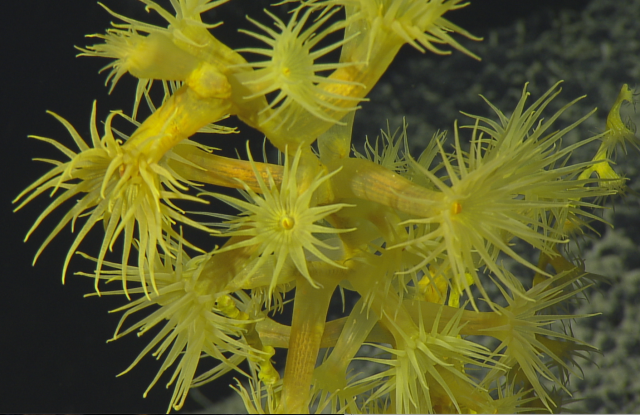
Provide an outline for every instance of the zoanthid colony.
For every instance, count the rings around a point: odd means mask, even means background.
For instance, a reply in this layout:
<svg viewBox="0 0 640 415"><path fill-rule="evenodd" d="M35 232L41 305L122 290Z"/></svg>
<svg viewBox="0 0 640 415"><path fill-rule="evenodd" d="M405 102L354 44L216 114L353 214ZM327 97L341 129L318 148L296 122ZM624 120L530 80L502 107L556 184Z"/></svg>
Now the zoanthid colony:
<svg viewBox="0 0 640 415"><path fill-rule="evenodd" d="M159 14L167 24L158 26L134 20L102 5L116 20L104 34L91 35L97 43L80 49L82 56L105 58L111 90L126 73L138 79L132 115L117 111L98 121L94 102L89 137L83 137L62 116L50 113L67 128L70 138L31 137L55 145L63 159L46 160L53 168L16 197L16 210L48 193L52 199L27 234L28 238L55 209L67 211L36 252L36 259L62 229L71 226L77 235L63 262L63 282L75 253L93 260L94 268L76 274L95 279L95 295L121 295L124 303L114 339L160 327L125 373L150 354L163 361L147 392L166 371L174 391L168 410L182 408L189 390L233 371L239 381L234 387L250 412L288 412L491 413L559 410L568 394L567 379L580 374L577 360L594 349L571 335L570 320L589 316L572 314L571 306L597 278L563 250L567 243L590 228L605 200L624 190L626 180L610 166L615 149L639 145L633 131L619 117L620 104L634 100L626 84L611 110L604 133L565 146L562 138L590 115L562 124L557 121L574 101L554 113L546 108L561 91L558 83L541 96L530 97L525 84L517 106L505 113L488 102L494 117L469 116L470 125L455 125L448 141L445 134L436 134L420 154L411 154L405 126L358 150L351 146L354 113L405 43L421 52L447 54L452 48L477 59L466 39L481 40L446 19L447 12L466 6L459 0L287 0L293 11L284 17L265 9L272 25L248 17L248 28L238 31L262 45L233 50L217 38L226 29L201 17L229 0L172 0L167 8L151 0L140 0L149 12ZM281 163L271 164L246 149L242 129L258 129L281 153ZM349 292L355 303L341 318L328 320L329 299L337 292ZM183 234L186 226L202 231L202 238L215 238L218 246L208 253ZM224 157L213 148L218 140L234 140L241 158ZM506 255L531 271L528 275L515 275L499 261ZM595 148L593 160L573 161L572 152L583 145ZM102 234L99 251L81 253L82 241ZM208 222L180 207L186 201L200 203ZM135 132L127 136L112 126L117 117L132 123ZM275 349L287 349L283 373L274 368ZM519 243L538 254L538 262L522 257L513 246ZM283 324L277 317L287 307L293 310L291 324ZM235 129L218 125L227 116L238 121ZM151 88L164 88L161 103L152 99ZM148 104L152 115L139 118L138 108ZM220 214L220 205L229 205L237 214ZM368 372L358 370L361 360L371 363ZM487 347L481 338L493 338L495 347ZM221 188L239 189L237 197Z"/></svg>

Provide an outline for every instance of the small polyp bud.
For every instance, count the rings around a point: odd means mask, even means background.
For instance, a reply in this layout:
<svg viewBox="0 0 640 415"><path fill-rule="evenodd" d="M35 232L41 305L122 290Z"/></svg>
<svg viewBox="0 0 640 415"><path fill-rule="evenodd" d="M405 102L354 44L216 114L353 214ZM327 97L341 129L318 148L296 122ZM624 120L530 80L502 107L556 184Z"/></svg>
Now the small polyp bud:
<svg viewBox="0 0 640 415"><path fill-rule="evenodd" d="M186 82L192 90L198 94L202 98L213 98L226 99L231 96L231 86L226 76L219 72L215 66L205 62L201 62L199 66L192 71L190 73L186 80Z"/></svg>
<svg viewBox="0 0 640 415"><path fill-rule="evenodd" d="M226 295L219 297L216 301L216 307L224 314L228 317L233 319L240 320L248 320L249 316L245 313L241 311L236 307L235 303L231 297Z"/></svg>
<svg viewBox="0 0 640 415"><path fill-rule="evenodd" d="M603 144L607 150L607 158L610 158L612 153L617 145L621 145L626 155L626 143L629 142L638 150L640 141L634 134L635 127L626 125L623 121L620 113L623 102L634 103L633 95L633 91L629 88L627 84L623 84L618 96L607 117L607 131L603 139Z"/></svg>
<svg viewBox="0 0 640 415"><path fill-rule="evenodd" d="M436 274L433 269L429 269L430 277L425 275L418 283L418 287L420 292L426 301L439 304L444 304L446 297L447 297L448 283L447 279L441 274Z"/></svg>
<svg viewBox="0 0 640 415"><path fill-rule="evenodd" d="M268 354L261 358L258 363L260 370L258 377L265 385L274 385L280 378L278 371L272 366L271 359L275 353L275 349L271 346L264 346L262 350Z"/></svg>

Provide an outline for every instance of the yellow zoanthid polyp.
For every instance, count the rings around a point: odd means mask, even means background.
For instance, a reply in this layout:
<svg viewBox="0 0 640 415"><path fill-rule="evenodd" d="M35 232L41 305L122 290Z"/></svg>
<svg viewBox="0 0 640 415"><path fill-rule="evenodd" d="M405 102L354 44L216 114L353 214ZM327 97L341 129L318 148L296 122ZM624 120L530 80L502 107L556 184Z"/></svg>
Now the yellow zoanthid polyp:
<svg viewBox="0 0 640 415"><path fill-rule="evenodd" d="M548 223L546 212L584 205L580 200L593 196L600 196L606 193L596 188L587 187L588 179L577 180L576 176L585 168L584 164L554 166L557 162L571 153L577 145L556 151L549 151L552 146L556 146L565 134L591 114L561 130L544 135L553 123L573 102L568 104L549 119L538 123L542 111L559 92L556 85L525 111L524 106L528 94L525 87L520 102L511 116L507 118L496 109L501 118L500 125L486 118L473 116L478 122L472 128L471 149L466 155L462 150L457 125L455 131L455 156L451 163L441 144L440 149L449 185L425 168L413 161L416 171L421 172L437 186L444 196L441 201L429 203L435 214L425 218L410 219L405 223L438 224L431 232L397 245L403 247L422 243L426 240L439 241L438 247L422 254L424 258L416 267L421 267L433 261L446 251L446 260L457 283L466 289L471 299L466 274L470 274L484 297L488 299L477 271L480 266L487 266L501 282L515 293L521 292L512 286L511 278L502 273L496 261L499 252L504 252L525 266L537 270L536 266L524 259L510 247L511 238L517 237L544 253L549 253L552 245L564 242L562 231ZM579 145L587 145L590 140L583 140ZM581 213L578 208L573 214Z"/></svg>
<svg viewBox="0 0 640 415"><path fill-rule="evenodd" d="M405 43L421 52L447 54L442 44L476 58L455 36L480 40L442 16L467 4L457 0L287 0L297 5L289 15L267 10L271 25L248 18L259 31L239 30L264 44L234 50L213 36L225 28L204 22L204 14L229 0L171 0L172 12L149 0L139 0L165 20L166 26L151 25L106 9L119 21L80 55L108 58L110 90L127 74L138 78L133 118L112 110L99 135L95 103L90 120L90 146L64 118L53 114L69 131L77 152L53 139L33 136L58 148L69 161L45 160L54 167L14 199L18 210L49 190L55 198L36 220L27 237L55 210L69 209L36 253L36 258L67 225L80 228L63 262L63 277L81 242L103 231L99 252L81 255L95 262L93 270L75 273L98 281L123 285L102 295L123 295L122 317L112 341L137 330L139 337L159 328L123 375L149 354L164 361L144 394L170 369L168 385L175 387L168 409L181 410L190 390L234 371L239 378L234 387L250 413L291 412L487 413L562 410L570 391L569 378L580 374L577 359L593 349L573 336L569 320L588 316L574 313L575 302L597 278L585 272L582 259L569 260L563 246L591 229L605 198L620 193L620 177L608 164L615 147L638 143L632 128L621 123L620 104L633 99L629 87L624 86L600 135L586 136L580 124L596 110L559 127L575 99L554 112L548 110L560 92L559 81L531 103L526 84L513 111L504 112L489 102L493 117L464 114L473 122L459 128L455 121L452 144L443 132L435 133L423 151L413 156L406 122L396 133L388 123L380 141L367 141L361 153L351 147L354 114ZM229 158L214 152L212 142L237 138L237 129L211 124L227 118L239 120L263 134L281 153L282 165L255 161L247 145L246 158ZM214 224L201 222L179 205L183 201L203 203ZM573 160L574 149L588 150L600 139L601 148L590 161ZM204 231L198 243L188 243L182 235L182 223ZM338 318L327 317L334 294L341 293L345 304ZM111 126L117 115L134 124L130 137ZM153 103L151 87L154 81L166 91L160 106ZM135 117L143 96L151 113L144 121ZM505 255L524 267L516 273L502 265ZM209 199L226 203L240 212L226 213ZM124 245L117 261L109 253L120 240ZM562 142L569 132L580 137L571 145ZM199 132L211 132L202 144L192 137ZM229 189L238 189L242 197L230 196ZM290 323L281 313L292 308ZM140 314L139 322L124 325ZM275 349L287 351L284 360ZM216 247L207 252L198 246Z"/></svg>
<svg viewBox="0 0 640 415"><path fill-rule="evenodd" d="M635 101L633 96L633 92L626 83L621 89L616 100L608 113L606 125L606 131L600 136L601 144L593 159L594 164L589 168L584 170L581 174L580 178L585 178L589 177L594 173L601 179L600 186L613 189L620 193L626 191L626 179L615 171L612 166L618 151L620 147L624 154L627 155L627 143L631 145L635 150L640 150L640 141L635 133L635 126L631 123L624 124L621 115L621 111L623 104L628 103L635 105Z"/></svg>
<svg viewBox="0 0 640 415"><path fill-rule="evenodd" d="M88 216L77 235L65 259L62 275L64 280L70 259L82 241L97 222L103 221L105 233L97 261L97 276L100 272L107 250L111 250L115 241L122 235L124 240L122 263L127 264L135 237L138 254L138 263L141 271L147 261L153 263L158 254L158 245L166 255L174 255L164 240L164 234L168 234L177 239L181 239L171 227L170 223L178 221L209 231L206 227L186 217L182 211L173 204L172 200L180 199L206 203L206 201L184 193L188 182L178 179L166 163L166 158L158 160L136 157L140 151L127 151L126 143L114 137L111 123L118 112L112 112L106 120L104 134L100 138L96 123L96 106L94 101L90 126L92 147L88 146L73 127L64 118L52 113L68 130L80 152L76 153L54 140L37 136L32 138L51 143L70 159L66 164L53 160L44 160L56 166L27 188L14 201L21 201L16 210L48 190L61 193L38 218L27 235L26 239L52 211L73 198L80 197L78 201L63 217L38 250L34 262L49 243L69 222L74 226L79 217ZM126 267L122 267L123 287L126 293ZM151 281L154 288L153 267L149 265ZM100 279L96 276L96 291ZM139 276L144 280L142 271Z"/></svg>
<svg viewBox="0 0 640 415"><path fill-rule="evenodd" d="M314 177L306 177L300 168L302 153L299 149L291 161L289 155L285 153L284 169L279 188L268 170L266 182L257 169L247 145L248 158L251 163L259 188L260 194L253 191L247 184L243 183L247 201L220 194L213 194L219 199L243 212L236 218L225 224L230 228L221 235L226 236L238 236L247 238L235 243L229 244L216 252L223 252L242 247L255 246L255 256L260 258L251 265L251 270L244 278L250 278L273 254L276 258L269 286L268 299L270 299L286 261L291 261L299 273L303 275L313 286L318 286L310 275L307 264L311 256L333 266L345 268L327 256L333 250L338 250L339 246L332 246L318 239L314 234L337 234L350 231L350 229L337 229L316 224L325 218L350 205L341 203L321 206L312 206L317 203L316 191L332 177L337 171L328 174L321 172Z"/></svg>
<svg viewBox="0 0 640 415"><path fill-rule="evenodd" d="M168 386L175 382L175 387L169 408L179 410L182 406L194 377L200 357L204 353L222 362L215 369L223 374L235 368L245 358L263 353L238 340L248 321L248 315L238 310L234 302L230 304L225 296L217 297L212 289L212 280L202 273L211 254L203 254L191 259L179 247L176 260L167 255L157 257L154 266L156 291L148 295L144 295L111 312L124 312L111 342L135 331L141 336L158 325L164 323L164 327L149 343L129 367L118 376L128 373L143 357L151 352L158 359L166 353L165 359L158 373L145 392L145 396L158 380L164 371L178 362ZM145 293L146 279L150 278L146 269L146 278L140 278L140 272L134 267L129 267L127 278L131 281L142 282L141 287L127 291L122 290L106 291L103 295L115 295ZM79 273L86 276L108 280L121 278L121 264L106 263L112 270L104 271L103 275ZM162 306L135 323L124 329L125 320L132 318L136 313L157 305Z"/></svg>
<svg viewBox="0 0 640 415"><path fill-rule="evenodd" d="M324 16L302 31L313 9L309 9L300 17L298 8L287 26L276 16L266 11L275 22L279 33L249 18L251 22L267 33L269 37L241 29L240 31L266 43L271 48L246 48L239 51L267 56L268 60L242 65L259 69L244 75L242 84L253 93L243 98L249 100L278 90L278 94L259 114L258 124L262 125L276 119L280 122L276 129L286 127L288 119L295 114L295 110L289 107L295 104L301 106L315 116L331 123L341 123L339 119L332 118L325 110L340 111L344 109L330 103L327 98L336 98L357 103L360 98L337 94L321 88L322 84L333 83L364 88L363 84L351 81L322 77L319 73L357 64L351 63L319 64L316 60L347 43L351 39L347 38L325 47L312 51L327 35L342 29L347 25L347 21L338 21L317 34L316 30L325 24L339 9L329 10ZM358 107L352 106L349 110L354 112ZM280 116L288 107L289 111Z"/></svg>
<svg viewBox="0 0 640 415"><path fill-rule="evenodd" d="M628 85L624 84L621 89L618 96L607 117L606 132L602 138L603 144L606 148L607 157L610 159L620 145L625 155L627 152L627 143L631 144L636 150L639 149L639 141L635 134L635 127L631 124L625 124L622 120L620 112L623 104L627 103L635 105L634 91L630 89Z"/></svg>

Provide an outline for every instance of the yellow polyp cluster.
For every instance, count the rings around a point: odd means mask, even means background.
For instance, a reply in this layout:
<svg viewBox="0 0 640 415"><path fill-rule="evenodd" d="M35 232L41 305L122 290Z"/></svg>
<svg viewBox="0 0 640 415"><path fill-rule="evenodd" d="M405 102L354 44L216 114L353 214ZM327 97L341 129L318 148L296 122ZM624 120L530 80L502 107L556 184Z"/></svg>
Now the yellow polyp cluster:
<svg viewBox="0 0 640 415"><path fill-rule="evenodd" d="M469 115L472 124L455 128L451 145L437 132L421 154L412 154L405 124L394 132L388 124L379 141L367 141L361 154L351 146L354 113L405 43L422 52L447 53L442 44L475 57L455 36L479 40L442 16L467 4L456 0L288 0L298 5L288 16L267 10L272 25L248 19L259 31L239 30L261 42L261 46L233 50L218 39L226 28L206 23L204 14L229 0L171 0L171 11L150 0L139 0L166 21L164 28L137 21L107 9L119 21L103 35L92 35L99 43L81 49L81 55L108 58L110 90L126 73L139 79L132 118L111 111L99 134L95 103L90 122L90 144L63 117L53 114L69 132L77 151L49 137L32 137L52 144L67 157L67 161L45 160L54 167L16 197L17 210L49 190L54 199L38 218L27 237L55 210L68 209L36 254L36 258L68 224L78 232L63 263L63 279L72 258L94 227L103 234L99 252L82 256L95 262L90 272L75 273L95 279L97 295L124 295L123 314L112 341L134 332L150 341L122 375L150 354L163 362L146 392L171 368L167 386L175 387L168 409L181 410L190 390L232 372L239 378L235 389L250 413L367 412L412 413L560 411L570 392L569 377L581 375L577 359L593 349L573 336L569 320L590 316L572 314L572 306L599 277L586 272L580 258L567 259L563 246L589 231L605 199L622 192L626 180L610 166L616 147L639 146L632 127L623 124L619 108L634 97L625 84L600 135L588 138L579 126L592 112L559 128L558 120L577 99L548 115L546 109L560 92L560 81L539 97L531 98L526 86L509 117L489 102L495 117ZM214 124L227 117L242 129L255 128L282 153L283 164L256 161L238 129ZM216 154L213 147L220 138L237 144L239 159ZM573 150L600 141L591 162L573 161ZM345 303L341 317L327 321L331 300L339 292ZM111 126L117 115L130 122L136 130L128 137ZM182 224L203 232L197 244L185 240ZM149 92L155 82L166 90L161 104L154 103ZM506 255L525 267L516 275L502 265ZM565 146L562 139L572 129L584 136L575 144ZM145 120L135 118L143 96L151 113ZM520 243L539 256L537 263L513 246ZM202 203L201 213L188 212L182 201ZM230 205L234 213L221 213L218 201ZM292 309L291 322L284 324L280 314ZM286 358L275 362L277 349L286 349ZM122 287L105 290L103 286L115 282ZM228 189L240 189L240 197L231 196Z"/></svg>

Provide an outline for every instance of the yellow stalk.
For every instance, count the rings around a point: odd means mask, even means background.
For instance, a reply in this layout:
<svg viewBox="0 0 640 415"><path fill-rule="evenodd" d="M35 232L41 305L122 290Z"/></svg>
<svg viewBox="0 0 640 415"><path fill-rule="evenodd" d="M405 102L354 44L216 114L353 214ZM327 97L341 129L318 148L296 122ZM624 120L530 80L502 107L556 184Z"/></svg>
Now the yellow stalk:
<svg viewBox="0 0 640 415"><path fill-rule="evenodd" d="M375 163L362 159L348 158L329 164L329 169L333 170L339 164L343 169L330 180L336 198L358 198L378 203L412 215L427 217L437 214L433 207L441 202L444 196L439 192L435 192L414 183L394 172Z"/></svg>
<svg viewBox="0 0 640 415"><path fill-rule="evenodd" d="M315 288L304 278L298 278L296 286L296 299L294 306L290 337L283 384L282 400L278 412L283 413L309 413L310 391L311 382L323 336L327 312L332 295L340 279L334 276L343 274L340 269L336 271L332 268L325 272L320 272L321 276L314 274L314 278L324 285L319 288ZM313 268L328 268L323 264L318 264L319 266Z"/></svg>
<svg viewBox="0 0 640 415"><path fill-rule="evenodd" d="M179 174L187 180L201 183L205 183L232 188L243 188L241 181L245 183L254 191L258 193L262 192L249 161L230 158L204 152L192 146L176 146L173 151L194 165L189 165L173 160L169 161L170 166ZM269 170L276 184L280 184L282 180L283 168L282 166L258 162L254 162L254 166L264 180L268 180L267 172Z"/></svg>

